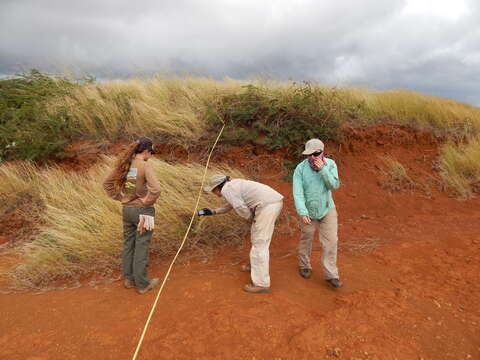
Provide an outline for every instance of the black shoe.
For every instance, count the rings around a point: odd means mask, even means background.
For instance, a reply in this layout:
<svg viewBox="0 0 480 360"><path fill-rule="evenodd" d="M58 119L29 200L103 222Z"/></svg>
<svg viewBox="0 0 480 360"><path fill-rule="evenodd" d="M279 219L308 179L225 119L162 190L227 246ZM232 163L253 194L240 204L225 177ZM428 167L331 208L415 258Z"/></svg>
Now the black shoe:
<svg viewBox="0 0 480 360"><path fill-rule="evenodd" d="M343 284L339 279L335 278L326 280L333 288L339 288L343 286Z"/></svg>
<svg viewBox="0 0 480 360"><path fill-rule="evenodd" d="M301 276L306 279L309 279L311 277L312 271L311 269L307 268L300 268L299 271L300 276Z"/></svg>

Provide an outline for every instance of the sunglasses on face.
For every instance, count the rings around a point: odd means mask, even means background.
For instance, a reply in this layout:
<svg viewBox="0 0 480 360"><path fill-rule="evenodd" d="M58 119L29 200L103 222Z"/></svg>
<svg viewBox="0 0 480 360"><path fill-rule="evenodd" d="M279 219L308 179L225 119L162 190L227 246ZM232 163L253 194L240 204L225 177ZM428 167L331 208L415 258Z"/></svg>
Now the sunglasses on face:
<svg viewBox="0 0 480 360"><path fill-rule="evenodd" d="M317 157L321 155L322 155L323 152L315 152L309 155L313 157Z"/></svg>

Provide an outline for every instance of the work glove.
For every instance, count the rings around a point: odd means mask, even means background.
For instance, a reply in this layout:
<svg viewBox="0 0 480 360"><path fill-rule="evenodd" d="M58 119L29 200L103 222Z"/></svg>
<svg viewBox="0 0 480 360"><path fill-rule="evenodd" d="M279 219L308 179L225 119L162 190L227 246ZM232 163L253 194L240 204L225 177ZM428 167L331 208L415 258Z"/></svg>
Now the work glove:
<svg viewBox="0 0 480 360"><path fill-rule="evenodd" d="M197 214L199 215L197 216L210 216L215 214L215 210L213 210L208 208L205 208L198 210Z"/></svg>
<svg viewBox="0 0 480 360"><path fill-rule="evenodd" d="M154 228L154 218L153 216L145 215L139 215L139 222L137 227L137 231L141 233L145 232L146 231L152 231Z"/></svg>

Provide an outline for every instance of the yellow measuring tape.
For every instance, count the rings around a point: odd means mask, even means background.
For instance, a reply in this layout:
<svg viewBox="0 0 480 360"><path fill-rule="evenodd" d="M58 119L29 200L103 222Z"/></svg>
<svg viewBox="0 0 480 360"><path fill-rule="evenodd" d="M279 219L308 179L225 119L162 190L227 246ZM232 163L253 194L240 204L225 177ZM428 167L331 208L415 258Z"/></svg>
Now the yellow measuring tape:
<svg viewBox="0 0 480 360"><path fill-rule="evenodd" d="M208 156L203 175L201 184L197 198L196 204L189 225L179 248L170 265L164 278L148 317L140 338L138 343L134 354L132 360L136 359L143 341L151 319L156 307L158 300L166 282L169 276L173 266L185 243L187 237L193 223L195 217L202 192L210 160L214 150L223 132L226 123L224 123L212 147Z"/></svg>

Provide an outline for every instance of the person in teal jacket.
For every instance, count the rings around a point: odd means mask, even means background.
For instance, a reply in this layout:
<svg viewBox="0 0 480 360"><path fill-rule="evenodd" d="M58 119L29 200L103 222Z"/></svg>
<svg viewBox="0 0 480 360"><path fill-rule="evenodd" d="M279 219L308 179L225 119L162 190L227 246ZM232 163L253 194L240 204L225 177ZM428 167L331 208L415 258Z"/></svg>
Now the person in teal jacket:
<svg viewBox="0 0 480 360"><path fill-rule="evenodd" d="M304 154L308 157L297 165L293 177L293 193L296 210L301 219L300 223L301 233L298 250L299 266L299 272L302 277L307 279L311 277L312 269L310 260L313 236L317 226L320 226L319 239L322 248L322 263L326 281L333 287L337 288L343 285L339 278L338 268L336 264L337 260L338 226L336 207L332 195L332 191L337 189L340 185L336 162L324 156L324 143L318 139L312 139L306 142Z"/></svg>

